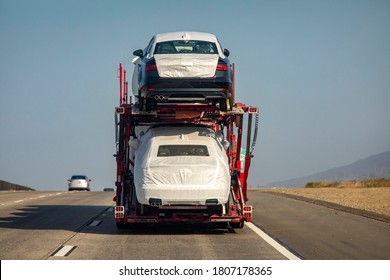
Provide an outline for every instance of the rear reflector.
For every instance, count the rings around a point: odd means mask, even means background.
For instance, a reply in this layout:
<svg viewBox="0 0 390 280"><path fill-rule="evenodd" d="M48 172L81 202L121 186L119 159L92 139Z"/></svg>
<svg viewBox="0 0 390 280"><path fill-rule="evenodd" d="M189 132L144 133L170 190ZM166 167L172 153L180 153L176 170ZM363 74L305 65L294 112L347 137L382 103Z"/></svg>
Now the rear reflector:
<svg viewBox="0 0 390 280"><path fill-rule="evenodd" d="M227 71L228 69L228 68L227 64L225 64L219 63L217 66L216 70L219 71Z"/></svg>
<svg viewBox="0 0 390 280"><path fill-rule="evenodd" d="M125 112L125 108L121 107L116 107L115 109L117 114L124 114Z"/></svg>
<svg viewBox="0 0 390 280"><path fill-rule="evenodd" d="M246 218L251 218L252 216L252 208L253 210L252 206L247 205L245 206L244 207L243 212L243 216Z"/></svg>
<svg viewBox="0 0 390 280"><path fill-rule="evenodd" d="M115 209L115 218L124 218L124 207L122 206L116 206Z"/></svg>

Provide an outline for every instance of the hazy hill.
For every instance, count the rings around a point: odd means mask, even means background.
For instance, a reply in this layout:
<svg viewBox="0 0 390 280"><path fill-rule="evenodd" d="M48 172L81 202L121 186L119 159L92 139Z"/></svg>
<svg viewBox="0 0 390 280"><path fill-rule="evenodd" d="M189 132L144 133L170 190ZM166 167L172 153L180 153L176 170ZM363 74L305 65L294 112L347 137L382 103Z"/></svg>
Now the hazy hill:
<svg viewBox="0 0 390 280"><path fill-rule="evenodd" d="M0 191L3 190L27 190L34 191L34 189L27 187L15 184L1 180L0 181Z"/></svg>
<svg viewBox="0 0 390 280"><path fill-rule="evenodd" d="M309 176L276 182L268 184L261 187L304 187L308 181L334 181L357 180L363 180L381 178L385 178L390 179L390 151L383 153L371 156L357 161L351 164L327 170L319 173L313 174Z"/></svg>

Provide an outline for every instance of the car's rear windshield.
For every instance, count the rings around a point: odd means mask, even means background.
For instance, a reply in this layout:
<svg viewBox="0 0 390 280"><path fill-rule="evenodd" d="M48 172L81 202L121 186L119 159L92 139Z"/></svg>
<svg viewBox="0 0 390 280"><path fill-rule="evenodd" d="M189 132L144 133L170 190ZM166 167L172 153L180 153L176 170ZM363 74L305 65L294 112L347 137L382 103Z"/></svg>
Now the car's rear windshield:
<svg viewBox="0 0 390 280"><path fill-rule="evenodd" d="M158 149L157 157L181 156L209 156L209 153L206 145L160 145Z"/></svg>
<svg viewBox="0 0 390 280"><path fill-rule="evenodd" d="M79 179L87 180L87 177L82 175L75 175L71 177L72 180Z"/></svg>
<svg viewBox="0 0 390 280"><path fill-rule="evenodd" d="M179 40L175 41L169 41L161 42L157 43L155 49L154 54L170 54L185 53L208 54L217 54L218 52L217 48L215 43L211 42L203 41L189 40L191 41L182 41Z"/></svg>

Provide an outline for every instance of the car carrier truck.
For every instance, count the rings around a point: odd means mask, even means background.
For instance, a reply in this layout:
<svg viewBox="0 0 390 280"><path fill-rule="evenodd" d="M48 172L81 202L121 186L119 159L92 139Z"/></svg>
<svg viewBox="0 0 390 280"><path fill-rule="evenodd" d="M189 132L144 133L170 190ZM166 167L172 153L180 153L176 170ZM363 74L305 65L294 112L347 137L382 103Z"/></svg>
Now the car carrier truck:
<svg viewBox="0 0 390 280"><path fill-rule="evenodd" d="M115 108L116 160L117 165L115 205L115 220L118 228L125 228L131 225L151 223L184 223L191 222L212 223L218 227L242 228L245 222L251 221L253 207L247 204L247 180L254 146L256 142L258 127L258 108L235 102L235 96L233 91L233 102L231 110L223 111L213 103L158 103L153 111L143 111L128 97L128 83L126 79L126 72L120 63L119 70L119 106Z"/></svg>

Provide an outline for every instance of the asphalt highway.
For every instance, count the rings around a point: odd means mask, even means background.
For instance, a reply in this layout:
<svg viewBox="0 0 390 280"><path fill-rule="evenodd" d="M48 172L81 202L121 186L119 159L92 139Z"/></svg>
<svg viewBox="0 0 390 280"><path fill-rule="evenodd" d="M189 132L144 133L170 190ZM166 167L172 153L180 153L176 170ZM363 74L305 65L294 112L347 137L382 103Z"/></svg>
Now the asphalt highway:
<svg viewBox="0 0 390 280"><path fill-rule="evenodd" d="M190 260L194 259L209 260L237 259L242 260L275 260L291 258L272 243L278 243L279 247L303 259L390 259L390 224L336 211L321 206L258 192L249 192L250 202L255 208L253 224L247 225L242 229L217 229L209 225L199 224L175 225L157 225L121 230L116 228L113 216L113 192L44 192L40 191L28 192L2 192L0 194L0 256L1 260L61 259L84 260ZM258 234L256 226L264 231L276 241L271 242Z"/></svg>

